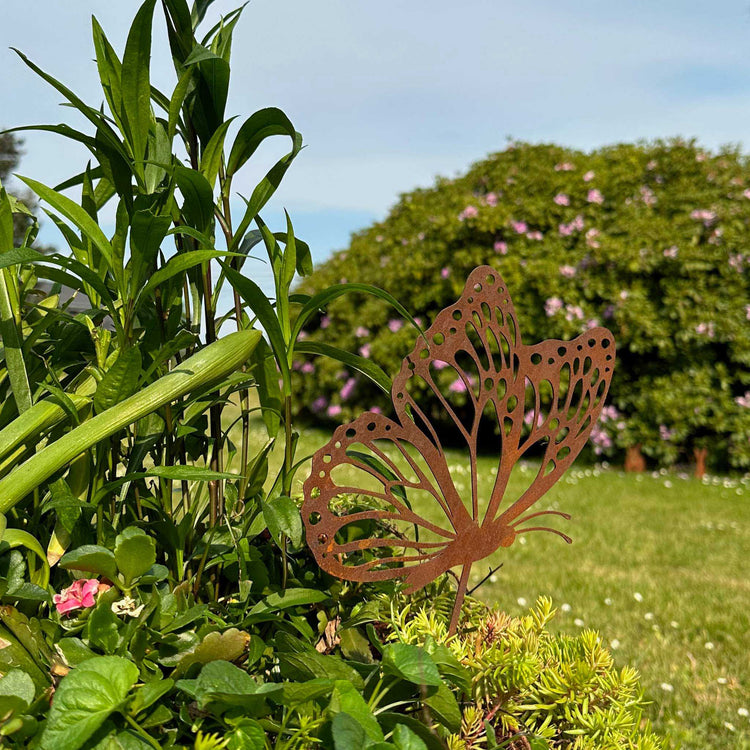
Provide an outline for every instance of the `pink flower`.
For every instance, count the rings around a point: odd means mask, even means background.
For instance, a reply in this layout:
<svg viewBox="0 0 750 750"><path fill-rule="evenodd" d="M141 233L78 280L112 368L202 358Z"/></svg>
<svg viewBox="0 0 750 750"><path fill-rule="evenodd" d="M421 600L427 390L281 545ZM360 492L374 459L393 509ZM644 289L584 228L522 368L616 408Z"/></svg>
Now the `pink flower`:
<svg viewBox="0 0 750 750"><path fill-rule="evenodd" d="M353 378L349 378L341 389L340 392L340 397L344 400L348 400L354 392L356 385L356 380Z"/></svg>
<svg viewBox="0 0 750 750"><path fill-rule="evenodd" d="M487 205L493 207L497 205L498 201L498 196L493 192L489 192L485 197L485 201Z"/></svg>
<svg viewBox="0 0 750 750"><path fill-rule="evenodd" d="M750 320L750 305L748 305L745 307L746 319L749 320Z"/></svg>
<svg viewBox="0 0 750 750"><path fill-rule="evenodd" d="M382 410L381 408L377 406L372 406L369 411L375 414L382 414Z"/></svg>
<svg viewBox="0 0 750 750"><path fill-rule="evenodd" d="M554 203L561 206L570 206L570 201L569 196L563 193L558 193L560 194L555 195L553 199Z"/></svg>
<svg viewBox="0 0 750 750"><path fill-rule="evenodd" d="M651 160L647 163L646 168L648 171L652 171L657 167L657 163L656 160Z"/></svg>
<svg viewBox="0 0 750 750"><path fill-rule="evenodd" d="M391 332L395 333L399 331L403 326L403 322L397 319L391 319L388 323L388 327Z"/></svg>
<svg viewBox="0 0 750 750"><path fill-rule="evenodd" d="M730 254L728 262L730 267L734 270L740 273L742 272L745 259L743 255L738 253L739 254Z"/></svg>
<svg viewBox="0 0 750 750"><path fill-rule="evenodd" d="M335 417L341 414L343 408L339 405L335 404L328 407L327 411L328 417Z"/></svg>
<svg viewBox="0 0 750 750"><path fill-rule="evenodd" d="M639 190L641 199L646 206L653 206L657 201L655 193L647 186L641 186L640 191Z"/></svg>
<svg viewBox="0 0 750 750"><path fill-rule="evenodd" d="M674 431L669 429L666 425L660 423L659 428L659 432L661 440L667 441L671 440L674 435Z"/></svg>
<svg viewBox="0 0 750 750"><path fill-rule="evenodd" d="M707 336L709 338L713 338L715 334L715 326L713 322L702 322L697 325L695 329L698 334Z"/></svg>
<svg viewBox="0 0 750 750"><path fill-rule="evenodd" d="M439 359L437 359L432 362L432 366L437 370L441 370L449 366L449 363Z"/></svg>
<svg viewBox="0 0 750 750"><path fill-rule="evenodd" d="M677 258L678 254L678 248L675 244L663 251L663 256L669 258L673 258L671 259Z"/></svg>
<svg viewBox="0 0 750 750"><path fill-rule="evenodd" d="M321 319L320 324L320 328L323 329L327 328L330 324L330 318L327 316L323 316Z"/></svg>
<svg viewBox="0 0 750 750"><path fill-rule="evenodd" d="M458 217L460 221L470 218L475 218L479 213L477 208L472 205L467 205L464 209L459 215Z"/></svg>
<svg viewBox="0 0 750 750"><path fill-rule="evenodd" d="M750 409L750 391L746 391L744 396L740 396L735 398L735 403L741 407L746 409Z"/></svg>
<svg viewBox="0 0 750 750"><path fill-rule="evenodd" d="M574 229L579 231L583 230L584 226L584 220L583 216L579 214L575 218L571 223L571 225Z"/></svg>
<svg viewBox="0 0 750 750"><path fill-rule="evenodd" d="M530 240L540 241L543 240L543 233L538 230L534 230L536 231L531 231L526 234L527 238Z"/></svg>
<svg viewBox="0 0 750 750"><path fill-rule="evenodd" d="M571 224L567 224L561 223L559 226L559 234L562 236L569 236L574 232L573 228Z"/></svg>
<svg viewBox="0 0 750 750"><path fill-rule="evenodd" d="M368 343L359 348L359 355L365 358L369 358L371 353L371 345Z"/></svg>
<svg viewBox="0 0 750 750"><path fill-rule="evenodd" d="M307 361L302 364L301 369L302 373L308 374L312 374L315 370L315 365L311 362Z"/></svg>
<svg viewBox="0 0 750 750"><path fill-rule="evenodd" d="M551 297L546 300L545 305L545 312L548 317L551 317L562 309L564 305L563 300L558 297Z"/></svg>
<svg viewBox="0 0 750 750"><path fill-rule="evenodd" d="M559 267L559 271L562 276L566 278L573 278L576 274L576 267L568 265L564 265Z"/></svg>
<svg viewBox="0 0 750 750"><path fill-rule="evenodd" d="M96 599L95 595L109 589L109 585L100 583L97 579L78 579L69 587L62 590L60 594L55 594L52 598L58 613L65 614L78 609L92 607L96 604Z"/></svg>
<svg viewBox="0 0 750 750"><path fill-rule="evenodd" d="M717 220L717 215L714 211L706 209L696 209L691 212L690 217L694 220L703 222L705 226L708 226Z"/></svg>
<svg viewBox="0 0 750 750"><path fill-rule="evenodd" d="M590 228L586 233L586 243L589 248L596 249L602 246L601 245L600 242L595 238L599 236L600 232L597 228Z"/></svg>
<svg viewBox="0 0 750 750"><path fill-rule="evenodd" d="M592 170L588 170L583 176L583 181L585 182L589 182L594 179L596 173Z"/></svg>
<svg viewBox="0 0 750 750"><path fill-rule="evenodd" d="M600 417L602 421L609 421L619 419L620 413L614 405L608 405L602 408Z"/></svg>
<svg viewBox="0 0 750 750"><path fill-rule="evenodd" d="M567 321L571 322L574 320L584 320L584 311L580 306L566 305L565 309L566 311L565 317Z"/></svg>
<svg viewBox="0 0 750 750"><path fill-rule="evenodd" d="M325 408L327 404L327 400L322 396L317 398L313 401L311 405L311 409L316 412L321 411Z"/></svg>
<svg viewBox="0 0 750 750"><path fill-rule="evenodd" d="M554 166L555 171L572 171L576 168L572 163L568 162L562 162L564 163L559 163Z"/></svg>
<svg viewBox="0 0 750 750"><path fill-rule="evenodd" d="M527 411L524 416L524 423L529 426L533 425L534 420L534 416L535 412L533 410ZM544 423L545 419L543 413L538 413L536 416L536 427L540 427Z"/></svg>
<svg viewBox="0 0 750 750"><path fill-rule="evenodd" d="M525 233L528 229L526 222L522 221L511 221L511 226L516 233L521 234Z"/></svg>
<svg viewBox="0 0 750 750"><path fill-rule="evenodd" d="M456 393L461 393L466 392L467 388L466 383L461 379L456 379L451 383L449 387L449 391Z"/></svg>
<svg viewBox="0 0 750 750"><path fill-rule="evenodd" d="M750 200L750 188L745 190L744 190L742 194L745 198Z"/></svg>
<svg viewBox="0 0 750 750"><path fill-rule="evenodd" d="M447 279L450 275L450 269L446 267L443 267L441 271L441 276L443 279Z"/></svg>
<svg viewBox="0 0 750 750"><path fill-rule="evenodd" d="M599 320L595 318L592 318L586 321L586 327L589 328L594 328L599 326L600 324Z"/></svg>
<svg viewBox="0 0 750 750"><path fill-rule="evenodd" d="M494 251L503 255L507 254L508 250L508 246L506 242L502 241L498 241L494 243Z"/></svg>
<svg viewBox="0 0 750 750"><path fill-rule="evenodd" d="M369 336L370 332L368 328L362 326L358 326L355 332L356 337L361 338Z"/></svg>
<svg viewBox="0 0 750 750"><path fill-rule="evenodd" d="M377 235L375 238L376 242L380 243L381 242L382 242L384 238L383 235Z"/></svg>
<svg viewBox="0 0 750 750"><path fill-rule="evenodd" d="M629 293L628 290L621 290L618 295L620 300L625 300L629 297Z"/></svg>
<svg viewBox="0 0 750 750"><path fill-rule="evenodd" d="M597 189L593 188L594 189L589 190L587 196L587 201L591 203L595 203L601 205L604 201L604 197L601 192Z"/></svg>

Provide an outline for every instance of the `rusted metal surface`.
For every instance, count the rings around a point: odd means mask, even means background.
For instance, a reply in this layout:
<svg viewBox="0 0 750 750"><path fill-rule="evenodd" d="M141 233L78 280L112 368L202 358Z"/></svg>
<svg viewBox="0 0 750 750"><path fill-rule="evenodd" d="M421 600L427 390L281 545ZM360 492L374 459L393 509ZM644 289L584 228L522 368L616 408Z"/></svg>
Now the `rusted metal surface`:
<svg viewBox="0 0 750 750"><path fill-rule="evenodd" d="M330 441L313 456L311 475L304 484L303 516L308 544L322 568L335 576L352 581L404 580L407 592L414 592L450 569L461 568L450 632L455 632L472 564L513 543L523 532L549 530L570 542L570 537L555 529L527 524L540 516L571 518L557 510L528 511L555 484L583 448L602 409L612 377L615 359L615 338L606 328L593 328L571 341L548 340L534 345L523 344L511 297L500 274L487 265L473 270L457 303L443 310L403 362L391 391L395 419L371 411L336 429ZM505 497L511 471L521 457L535 447L541 466L529 485L516 498ZM477 459L480 453L498 455L492 490L485 496L480 495ZM465 452L465 466L449 466L444 448L458 446ZM438 414L450 427L439 432L432 424Z"/></svg>

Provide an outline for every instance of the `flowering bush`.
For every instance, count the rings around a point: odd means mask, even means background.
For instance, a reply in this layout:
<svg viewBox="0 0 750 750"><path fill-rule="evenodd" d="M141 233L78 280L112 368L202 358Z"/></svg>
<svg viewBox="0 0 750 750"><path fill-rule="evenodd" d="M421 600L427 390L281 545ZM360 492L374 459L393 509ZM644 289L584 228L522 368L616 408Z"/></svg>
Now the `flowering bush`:
<svg viewBox="0 0 750 750"><path fill-rule="evenodd" d="M618 342L618 366L611 392L611 411L592 437L594 451L607 454L636 445L658 462L668 464L709 446L714 464L750 467L750 409L745 395L750 384L750 176L747 159L732 149L710 154L692 142L675 140L650 144L619 145L585 153L550 145L514 144L472 167L464 176L404 195L385 220L353 236L350 248L337 254L304 284L304 292L343 280L374 282L409 303L414 314L426 320L458 296L467 273L485 262L499 268L511 290L527 341L572 337L598 322L612 329ZM325 314L327 340L358 351L393 373L415 336L378 301L350 298L330 304ZM362 378L332 363L321 363L304 400L318 414L343 422L363 408L385 405L385 398ZM369 337L359 336L362 320L368 321Z"/></svg>

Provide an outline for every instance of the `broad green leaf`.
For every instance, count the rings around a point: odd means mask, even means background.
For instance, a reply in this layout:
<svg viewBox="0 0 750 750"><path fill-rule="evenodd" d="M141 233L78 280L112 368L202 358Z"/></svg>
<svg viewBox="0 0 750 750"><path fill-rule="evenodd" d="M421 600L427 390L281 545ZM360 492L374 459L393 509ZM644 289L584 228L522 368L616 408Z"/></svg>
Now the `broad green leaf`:
<svg viewBox="0 0 750 750"><path fill-rule="evenodd" d="M18 177L42 199L75 225L97 248L110 266L113 266L114 257L112 247L100 227L81 206L62 194L57 192L41 183L30 178Z"/></svg>
<svg viewBox="0 0 750 750"><path fill-rule="evenodd" d="M208 633L198 645L180 659L176 666L172 676L176 678L182 675L194 664L205 664L219 660L231 662L236 660L246 653L252 637L246 632L233 627L221 633L215 632Z"/></svg>
<svg viewBox="0 0 750 750"><path fill-rule="evenodd" d="M367 736L365 730L355 718L346 713L337 713L333 718L331 724L331 730L334 746L334 750L354 750L354 748L365 748L367 744Z"/></svg>
<svg viewBox="0 0 750 750"><path fill-rule="evenodd" d="M336 683L334 680L319 678L302 682L295 682L285 681L282 685L282 692L279 698L275 698L275 702L290 707L310 701L320 697L324 697L331 694Z"/></svg>
<svg viewBox="0 0 750 750"><path fill-rule="evenodd" d="M30 676L21 669L13 669L4 674L0 679L0 697L12 696L18 698L27 707L33 703L36 691L34 683Z"/></svg>
<svg viewBox="0 0 750 750"><path fill-rule="evenodd" d="M360 692L351 683L337 679L327 711L333 714L345 713L354 718L362 728L370 741L378 742L384 740L384 735L370 708Z"/></svg>
<svg viewBox="0 0 750 750"><path fill-rule="evenodd" d="M112 713L122 708L132 687L138 678L138 667L133 663L117 656L98 656L83 662L64 677L56 691L40 743L43 750L79 750Z"/></svg>
<svg viewBox="0 0 750 750"><path fill-rule="evenodd" d="M437 667L423 647L404 643L394 643L386 646L383 653L382 666L384 672L408 681L420 686L439 686L442 682Z"/></svg>
<svg viewBox="0 0 750 750"><path fill-rule="evenodd" d="M299 509L294 501L288 497L280 496L269 502L262 502L263 515L270 533L279 546L283 546L283 535L287 536L293 547L297 547L301 544L303 535L303 527Z"/></svg>
<svg viewBox="0 0 750 750"><path fill-rule="evenodd" d="M86 622L86 629L87 641L93 648L103 651L107 654L113 654L119 649L122 639L120 633L120 620L112 611L110 601L106 600L98 603L91 612Z"/></svg>
<svg viewBox="0 0 750 750"><path fill-rule="evenodd" d="M295 350L300 353L324 356L341 363L362 373L386 393L390 394L392 382L388 375L376 364L368 359L331 345L316 341L302 340L295 343Z"/></svg>
<svg viewBox="0 0 750 750"><path fill-rule="evenodd" d="M133 347L124 351L120 351L116 361L107 371L98 385L93 400L96 413L101 413L114 406L133 394L137 388L141 373L141 355L138 347Z"/></svg>
<svg viewBox="0 0 750 750"><path fill-rule="evenodd" d="M123 575L126 585L130 585L133 581L148 571L156 561L156 546L154 540L141 529L136 527L128 527L117 536L115 543L114 555L119 572Z"/></svg>
<svg viewBox="0 0 750 750"><path fill-rule="evenodd" d="M235 118L229 118L222 123L212 136L201 155L200 170L213 190L213 188L222 162L224 143L228 129Z"/></svg>
<svg viewBox="0 0 750 750"><path fill-rule="evenodd" d="M227 162L227 174L232 177L252 156L260 145L266 138L279 135L291 137L293 144L296 132L291 122L281 109L271 107L259 110L249 117L238 131Z"/></svg>
<svg viewBox="0 0 750 750"><path fill-rule="evenodd" d="M10 249L6 251L0 252L0 269L4 269L18 264L34 262L43 259L45 256L31 248L24 247Z"/></svg>
<svg viewBox="0 0 750 750"><path fill-rule="evenodd" d="M138 689L132 702L130 708L131 712L135 715L147 709L172 690L175 684L174 680L170 679L162 679L152 682L148 682Z"/></svg>
<svg viewBox="0 0 750 750"><path fill-rule="evenodd" d="M427 747L420 737L416 734L404 724L397 724L394 728L392 738L393 742L398 750L427 750ZM460 720L459 727L460 729Z"/></svg>
<svg viewBox="0 0 750 750"><path fill-rule="evenodd" d="M290 588L282 592L269 595L255 605L249 612L250 616L261 614L265 614L275 612L292 607L306 605L316 603L323 601L329 597L327 593L316 589L294 588Z"/></svg>
<svg viewBox="0 0 750 750"><path fill-rule="evenodd" d="M256 380L258 397L261 408L261 415L267 431L269 438L275 438L280 428L282 403L281 390L279 384L279 373L276 361L270 348L263 339L254 352L252 360L253 364L252 372Z"/></svg>
<svg viewBox="0 0 750 750"><path fill-rule="evenodd" d="M41 562L41 569L36 573L32 573L31 578L31 582L45 589L49 583L50 569L45 552L36 538L24 530L11 528L5 528L3 534L0 534L0 539L12 548L24 547L38 557Z"/></svg>
<svg viewBox="0 0 750 750"><path fill-rule="evenodd" d="M128 265L131 277L130 282L132 290L139 290L147 280L151 278L157 265L158 253L164 239L171 226L171 218L168 214L156 215L150 210L139 210L134 212L131 218L130 239L131 259Z"/></svg>
<svg viewBox="0 0 750 750"><path fill-rule="evenodd" d="M229 335L205 347L166 375L115 406L85 422L38 452L9 475L0 480L0 513L5 512L62 467L97 443L182 395L207 387L239 369L251 355L260 338L258 331L240 331Z"/></svg>
<svg viewBox="0 0 750 750"><path fill-rule="evenodd" d="M152 118L150 104L151 91L149 74L150 64L152 24L155 0L145 0L138 11L129 32L122 61L122 95L123 113L126 121L133 157L142 175L144 166L138 163L145 159L148 136Z"/></svg>
<svg viewBox="0 0 750 750"><path fill-rule="evenodd" d="M84 545L69 552L62 557L59 564L63 569L79 570L105 576L112 581L116 580L117 568L115 557L111 550L99 545Z"/></svg>
<svg viewBox="0 0 750 750"><path fill-rule="evenodd" d="M169 105L167 134L170 144L174 140L181 110L191 82L193 77L193 69L186 69L181 74L171 97Z"/></svg>
<svg viewBox="0 0 750 750"><path fill-rule="evenodd" d="M285 246L281 275L282 288L286 293L294 278L297 265L297 257L296 242L292 223L288 213L285 211L287 230L285 241Z"/></svg>
<svg viewBox="0 0 750 750"><path fill-rule="evenodd" d="M30 676L39 693L49 688L51 683L48 671L43 671L29 652L15 635L6 628L0 625L0 672L6 673L13 669L20 669ZM34 650L34 658L39 656L38 650Z"/></svg>
<svg viewBox="0 0 750 750"><path fill-rule="evenodd" d="M452 690L442 681L434 693L430 693L423 699L423 703L427 706L432 714L446 727L452 732L459 732L461 727L462 713L455 696Z"/></svg>
<svg viewBox="0 0 750 750"><path fill-rule="evenodd" d="M212 224L214 211L213 192L208 180L199 172L181 165L176 165L174 172L175 181L184 199L182 212L188 224L203 232L207 231Z"/></svg>
<svg viewBox="0 0 750 750"><path fill-rule="evenodd" d="M224 737L227 742L227 750L265 750L267 746L266 743L266 735L261 725L253 719L245 718L236 723L233 722L233 729L229 732Z"/></svg>
<svg viewBox="0 0 750 750"><path fill-rule="evenodd" d="M300 680L306 680L319 678L333 680L345 680L354 685L357 690L362 690L364 684L361 676L355 669L336 656L320 654L316 651L310 650L303 653L278 653L278 657L282 676L287 679Z"/></svg>
<svg viewBox="0 0 750 750"><path fill-rule="evenodd" d="M386 711L378 714L378 721L385 731L395 731L397 726L402 725L407 728L422 741L428 750L445 750L445 746L441 740L435 735L427 725L411 716L400 713Z"/></svg>

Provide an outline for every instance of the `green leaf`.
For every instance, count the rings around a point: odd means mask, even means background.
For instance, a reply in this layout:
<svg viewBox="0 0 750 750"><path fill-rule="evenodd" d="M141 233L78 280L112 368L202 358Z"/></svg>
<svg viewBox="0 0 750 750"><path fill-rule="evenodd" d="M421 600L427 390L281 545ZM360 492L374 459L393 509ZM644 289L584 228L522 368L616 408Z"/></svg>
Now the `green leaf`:
<svg viewBox="0 0 750 750"><path fill-rule="evenodd" d="M174 171L175 181L184 199L182 210L186 222L202 232L207 231L212 224L214 211L213 190L207 179L200 172L177 164Z"/></svg>
<svg viewBox="0 0 750 750"><path fill-rule="evenodd" d="M329 712L333 714L345 713L354 718L364 731L368 739L375 742L384 740L383 732L363 696L351 683L337 679L328 708Z"/></svg>
<svg viewBox="0 0 750 750"><path fill-rule="evenodd" d="M161 679L156 681L147 683L138 689L130 706L130 712L135 715L147 709L171 691L175 685L175 681L171 679Z"/></svg>
<svg viewBox="0 0 750 750"><path fill-rule="evenodd" d="M155 0L145 0L137 12L127 38L122 64L122 98L123 110L134 160L142 172L142 162L145 158L149 131L152 118L150 103L151 91L149 74L151 49L151 35Z"/></svg>
<svg viewBox="0 0 750 750"><path fill-rule="evenodd" d="M30 676L22 670L18 669L12 669L0 678L0 696L13 696L19 698L22 703L27 707L33 703L36 691L34 683Z"/></svg>
<svg viewBox="0 0 750 750"><path fill-rule="evenodd" d="M123 575L126 585L130 585L133 581L148 571L156 563L156 546L154 540L138 527L128 527L116 537L114 554L119 572Z"/></svg>
<svg viewBox="0 0 750 750"><path fill-rule="evenodd" d="M117 566L114 553L105 547L94 545L85 545L65 554L61 559L59 564L61 568L66 569L78 570L102 575L112 581L116 580Z"/></svg>
<svg viewBox="0 0 750 750"><path fill-rule="evenodd" d="M62 194L57 192L41 183L30 178L19 177L24 183L40 197L74 224L94 245L101 253L109 265L113 268L114 262L113 249L100 227L81 206Z"/></svg>
<svg viewBox="0 0 750 750"><path fill-rule="evenodd" d="M331 680L345 680L351 683L358 690L362 690L364 684L362 678L357 671L338 657L331 655L323 655L311 649L301 653L279 653L278 658L282 676L287 679L298 680L306 680L319 678Z"/></svg>
<svg viewBox="0 0 750 750"><path fill-rule="evenodd" d="M420 737L413 732L404 724L398 724L394 728L392 738L395 745L398 750L427 750L427 747ZM460 720L459 725L460 728Z"/></svg>
<svg viewBox="0 0 750 750"><path fill-rule="evenodd" d="M424 648L415 645L403 643L394 643L386 646L383 653L382 665L383 671L420 686L439 686L442 682L437 667Z"/></svg>
<svg viewBox="0 0 750 750"><path fill-rule="evenodd" d="M282 403L281 390L279 384L279 371L272 351L266 342L262 340L254 352L252 360L253 364L253 374L256 380L258 397L262 411L261 415L267 431L269 438L275 438L278 434L281 423L281 413Z"/></svg>
<svg viewBox="0 0 750 750"><path fill-rule="evenodd" d="M221 660L230 662L239 659L247 650L252 637L246 632L231 628L222 633L216 632L208 633L199 644L178 661L172 676L176 678L183 674L194 664L207 664L213 661Z"/></svg>
<svg viewBox="0 0 750 750"><path fill-rule="evenodd" d="M337 713L333 718L331 725L331 729L334 745L334 750L354 750L354 748L365 748L367 743L367 736L364 729L355 718L345 713Z"/></svg>
<svg viewBox="0 0 750 750"><path fill-rule="evenodd" d="M424 704L429 708L431 713L446 727L452 732L459 732L462 720L462 714L454 693L451 690L446 684L441 682L436 691L423 699Z"/></svg>
<svg viewBox="0 0 750 750"><path fill-rule="evenodd" d="M21 529L7 528L0 535L0 539L12 548L24 547L38 557L41 562L41 567L39 572L31 575L31 582L43 588L48 587L50 570L46 554L37 539L29 533Z"/></svg>
<svg viewBox="0 0 750 750"><path fill-rule="evenodd" d="M190 465L176 465L174 466L155 466L141 473L141 476L155 476L173 480L200 481L211 481L223 479L237 479L237 475L231 473L214 471L200 466Z"/></svg>
<svg viewBox="0 0 750 750"><path fill-rule="evenodd" d="M93 400L96 413L101 413L114 406L133 394L137 389L141 373L141 356L139 347L135 346L124 351L120 351L116 361L107 371L98 385Z"/></svg>
<svg viewBox="0 0 750 750"><path fill-rule="evenodd" d="M327 593L316 589L294 588L289 588L282 592L271 594L259 602L250 610L249 615L265 614L297 606L302 606L317 603L323 601L329 597Z"/></svg>
<svg viewBox="0 0 750 750"><path fill-rule="evenodd" d="M282 136L286 135L294 142L296 132L290 120L280 109L271 107L259 110L249 117L239 129L230 153L227 164L227 175L231 177L236 172L250 159L260 145L266 138L278 135Z"/></svg>
<svg viewBox="0 0 750 750"><path fill-rule="evenodd" d="M420 738L428 750L444 750L445 746L437 736L432 732L428 726L414 718L403 714L386 711L378 714L378 718L379 722L385 731L391 730L395 732L396 728L400 725L404 725L415 735Z"/></svg>
<svg viewBox="0 0 750 750"><path fill-rule="evenodd" d="M334 346L320 342L307 340L297 341L294 348L297 352L325 356L346 365L362 373L386 393L390 394L392 382L388 375L376 364L370 360Z"/></svg>
<svg viewBox="0 0 750 750"><path fill-rule="evenodd" d="M201 155L200 170L206 179L209 185L213 188L220 168L223 155L223 150L225 138L229 127L235 118L229 118L222 123L212 136Z"/></svg>
<svg viewBox="0 0 750 750"><path fill-rule="evenodd" d="M120 621L111 608L111 602L106 599L99 602L90 614L86 622L87 641L92 647L103 651L107 654L114 654L121 645L120 626Z"/></svg>
<svg viewBox="0 0 750 750"><path fill-rule="evenodd" d="M282 683L282 692L280 696L274 700L282 705L290 707L308 702L331 694L335 686L336 682L329 679L320 678L301 682L294 682L286 681Z"/></svg>
<svg viewBox="0 0 750 750"><path fill-rule="evenodd" d="M56 691L40 743L43 750L79 750L111 714L123 707L130 690L138 678L138 668L131 661L115 656L100 656L85 661L64 677Z"/></svg>
<svg viewBox="0 0 750 750"><path fill-rule="evenodd" d="M270 533L279 546L283 546L283 536L287 535L293 547L297 547L301 544L303 535L303 527L300 512L295 502L289 497L281 496L268 503L262 502L263 515Z"/></svg>
<svg viewBox="0 0 750 750"><path fill-rule="evenodd" d="M261 725L253 719L245 718L234 724L234 729L225 735L225 739L228 741L227 750L265 750L266 746L266 735Z"/></svg>

